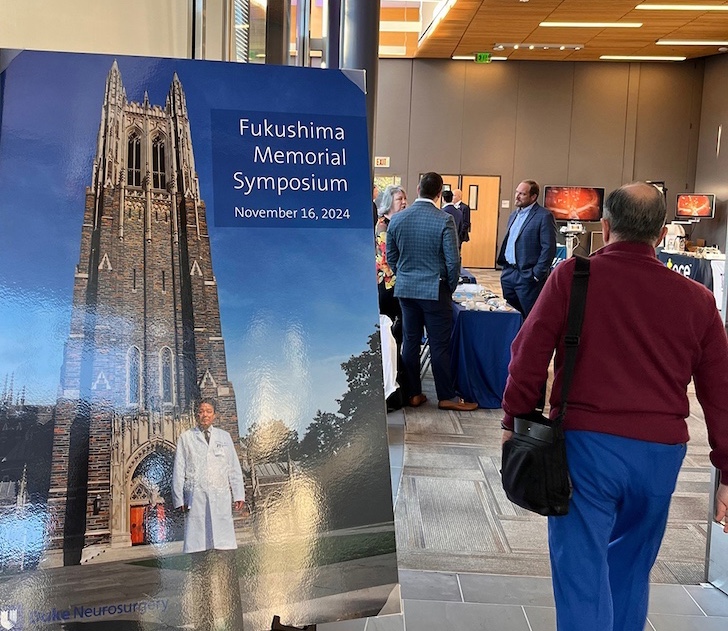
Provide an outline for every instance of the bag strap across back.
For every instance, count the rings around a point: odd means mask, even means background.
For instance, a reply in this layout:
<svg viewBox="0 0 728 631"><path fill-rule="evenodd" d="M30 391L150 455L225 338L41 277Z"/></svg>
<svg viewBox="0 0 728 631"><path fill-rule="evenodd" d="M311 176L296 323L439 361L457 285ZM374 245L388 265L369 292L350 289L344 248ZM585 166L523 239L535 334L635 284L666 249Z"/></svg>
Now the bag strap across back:
<svg viewBox="0 0 728 631"><path fill-rule="evenodd" d="M590 262L588 258L575 255L576 263L572 281L567 320L567 328L565 338L565 358L564 362L560 410L558 416L553 422L553 427L559 427L563 421L566 413L568 396L574 372L578 347L584 315L590 269Z"/></svg>

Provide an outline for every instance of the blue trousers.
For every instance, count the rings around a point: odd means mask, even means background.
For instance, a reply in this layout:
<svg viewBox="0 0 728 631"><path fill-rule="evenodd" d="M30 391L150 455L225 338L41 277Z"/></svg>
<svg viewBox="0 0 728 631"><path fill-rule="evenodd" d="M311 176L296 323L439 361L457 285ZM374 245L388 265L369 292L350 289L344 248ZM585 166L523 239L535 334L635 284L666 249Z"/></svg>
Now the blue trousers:
<svg viewBox="0 0 728 631"><path fill-rule="evenodd" d="M431 300L407 298L400 298L403 328L402 359L411 396L421 393L420 360L420 350L424 329L426 327L430 351L432 371L438 400L452 399L457 395L451 370L450 353L450 342L452 330L452 310L451 293L445 283L440 283L439 300Z"/></svg>
<svg viewBox="0 0 728 631"><path fill-rule="evenodd" d="M567 454L574 493L567 516L548 518L549 545L558 631L643 631L647 617L650 571L656 559L666 526L670 501L686 450L685 444L668 445L585 431L566 431Z"/></svg>

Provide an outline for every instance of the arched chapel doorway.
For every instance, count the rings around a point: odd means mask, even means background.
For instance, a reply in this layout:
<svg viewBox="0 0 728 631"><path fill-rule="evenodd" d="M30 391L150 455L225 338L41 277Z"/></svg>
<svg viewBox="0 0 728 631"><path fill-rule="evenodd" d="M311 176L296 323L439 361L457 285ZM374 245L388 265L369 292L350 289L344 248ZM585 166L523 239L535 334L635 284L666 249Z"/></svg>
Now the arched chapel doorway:
<svg viewBox="0 0 728 631"><path fill-rule="evenodd" d="M132 476L129 512L129 528L132 545L157 544L182 539L181 523L174 510L172 498L172 475L174 454L164 449L150 452L137 466Z"/></svg>

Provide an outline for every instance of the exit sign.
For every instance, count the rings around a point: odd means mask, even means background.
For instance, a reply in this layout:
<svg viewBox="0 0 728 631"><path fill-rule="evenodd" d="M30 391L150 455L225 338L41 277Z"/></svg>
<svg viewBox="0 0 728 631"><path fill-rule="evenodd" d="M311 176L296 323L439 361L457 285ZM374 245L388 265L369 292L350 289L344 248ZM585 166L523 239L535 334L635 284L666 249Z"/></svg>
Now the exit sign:
<svg viewBox="0 0 728 631"><path fill-rule="evenodd" d="M384 168L389 168L390 166L390 157L384 157L379 156L375 157L375 167Z"/></svg>
<svg viewBox="0 0 728 631"><path fill-rule="evenodd" d="M487 52L480 52L475 54L475 62L478 63L490 63L491 61L491 53Z"/></svg>

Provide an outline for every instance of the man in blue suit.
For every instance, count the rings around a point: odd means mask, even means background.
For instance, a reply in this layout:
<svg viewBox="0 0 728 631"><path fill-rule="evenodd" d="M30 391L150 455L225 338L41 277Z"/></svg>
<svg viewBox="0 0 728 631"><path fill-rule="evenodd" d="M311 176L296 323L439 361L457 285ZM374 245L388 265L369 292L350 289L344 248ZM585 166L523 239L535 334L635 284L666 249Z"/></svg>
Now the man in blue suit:
<svg viewBox="0 0 728 631"><path fill-rule="evenodd" d="M427 400L421 389L420 364L420 348L424 330L426 328L430 347L432 371L440 409L463 411L477 410L477 403L467 403L457 396L451 370L449 346L452 326L452 307L451 298L459 280L460 264L457 234L453 217L438 207L443 185L442 177L436 173L430 172L423 175L418 187L418 197L410 207L392 216L387 232L387 261L396 275L394 294L400 301L403 319L402 357L410 388L409 404L416 408Z"/></svg>
<svg viewBox="0 0 728 631"><path fill-rule="evenodd" d="M471 229L471 210L469 206L462 201L462 191L456 188L453 192L453 204L462 212L462 224L461 231L459 235L461 244L470 240L469 234Z"/></svg>
<svg viewBox="0 0 728 631"><path fill-rule="evenodd" d="M508 230L497 259L497 263L502 266L501 283L504 298L525 317L530 313L545 283L556 251L556 225L552 214L536 202L540 191L539 184L532 180L524 180L517 186L515 196L515 209L508 219Z"/></svg>
<svg viewBox="0 0 728 631"><path fill-rule="evenodd" d="M444 203L442 210L453 216L455 222L456 230L458 237L459 247L461 242L463 217L462 212L453 204L453 192L449 190L443 190L442 195L442 200Z"/></svg>

